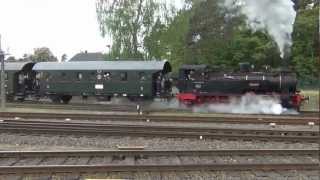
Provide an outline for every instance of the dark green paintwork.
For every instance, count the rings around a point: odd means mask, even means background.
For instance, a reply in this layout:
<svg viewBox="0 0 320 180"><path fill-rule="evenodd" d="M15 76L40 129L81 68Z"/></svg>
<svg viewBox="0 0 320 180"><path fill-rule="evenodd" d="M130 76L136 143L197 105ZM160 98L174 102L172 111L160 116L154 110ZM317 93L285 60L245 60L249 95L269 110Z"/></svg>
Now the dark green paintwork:
<svg viewBox="0 0 320 180"><path fill-rule="evenodd" d="M111 73L111 78L108 80L104 78L100 80L97 79L98 71L76 71L37 71L42 73L40 81L42 91L39 93L46 94L71 95L87 95L91 96L93 95L112 96L117 93L120 97L121 95L126 94L129 96L140 96L142 93L144 97L149 98L155 96L154 87L152 79L154 74L158 72L154 71L111 71L104 70L99 73L103 76L107 72ZM125 72L127 73L127 81L120 81L120 74ZM95 85L103 83L104 89L95 89ZM145 80L141 81L140 78L140 73L142 72L145 74ZM78 78L78 73L82 73L82 78L80 81ZM63 77L63 72L65 74ZM143 87L143 90L140 88Z"/></svg>

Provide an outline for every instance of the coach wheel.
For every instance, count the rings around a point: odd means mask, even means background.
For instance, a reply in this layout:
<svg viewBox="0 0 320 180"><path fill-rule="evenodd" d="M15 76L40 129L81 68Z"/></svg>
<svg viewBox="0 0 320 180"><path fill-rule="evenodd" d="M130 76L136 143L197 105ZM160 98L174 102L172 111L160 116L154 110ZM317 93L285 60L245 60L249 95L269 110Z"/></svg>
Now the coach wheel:
<svg viewBox="0 0 320 180"><path fill-rule="evenodd" d="M62 100L64 104L68 104L69 102L72 98L72 96L66 95L64 96L62 96L61 99Z"/></svg>
<svg viewBox="0 0 320 180"><path fill-rule="evenodd" d="M60 96L51 96L50 98L53 103L61 103L61 100Z"/></svg>
<svg viewBox="0 0 320 180"><path fill-rule="evenodd" d="M6 97L7 101L13 101L14 100L14 96L10 95L7 95Z"/></svg>

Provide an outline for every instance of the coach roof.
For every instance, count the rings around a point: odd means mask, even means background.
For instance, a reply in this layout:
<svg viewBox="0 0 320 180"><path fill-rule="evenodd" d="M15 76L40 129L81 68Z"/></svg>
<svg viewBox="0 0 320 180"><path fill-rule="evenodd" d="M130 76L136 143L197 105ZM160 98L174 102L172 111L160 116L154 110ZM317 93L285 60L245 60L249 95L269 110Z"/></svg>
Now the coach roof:
<svg viewBox="0 0 320 180"><path fill-rule="evenodd" d="M171 72L171 65L166 61L77 61L79 62L74 61L72 62L42 62L36 63L36 64L33 68L33 70L39 71L44 70L144 70L159 71L163 70L167 72Z"/></svg>
<svg viewBox="0 0 320 180"><path fill-rule="evenodd" d="M5 65L5 70L8 71L18 71L22 70L25 66L26 65L32 62L6 62Z"/></svg>

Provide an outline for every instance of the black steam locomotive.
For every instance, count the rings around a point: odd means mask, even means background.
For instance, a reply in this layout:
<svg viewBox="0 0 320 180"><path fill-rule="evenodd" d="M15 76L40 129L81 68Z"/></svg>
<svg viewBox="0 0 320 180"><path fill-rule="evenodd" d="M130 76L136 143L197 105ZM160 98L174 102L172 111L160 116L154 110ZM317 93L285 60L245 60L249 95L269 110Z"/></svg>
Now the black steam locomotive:
<svg viewBox="0 0 320 180"><path fill-rule="evenodd" d="M22 101L28 96L36 97L38 99L45 96L50 98L57 103L68 103L73 96L81 96L85 98L93 96L99 98L109 99L115 96L122 96L131 99L140 99L167 98L172 97L171 84L170 78L171 66L169 62L165 61L84 61L74 62L42 62L38 63L26 62L8 62L5 64L6 76L6 91L8 99L17 99ZM180 92L174 95L180 101L187 104L198 104L210 102L224 102L233 97L239 97L247 93L253 93L258 95L271 96L279 96L284 106L289 107L299 108L304 98L297 90L297 80L294 72L284 69L280 69L276 71L272 70L266 66L264 71L255 72L247 62L240 65L240 70L235 72L226 72L217 70L210 68L206 65L184 65L180 67L178 80L176 84Z"/></svg>
<svg viewBox="0 0 320 180"><path fill-rule="evenodd" d="M242 96L247 93L266 96L278 96L283 106L288 107L299 108L304 98L297 90L297 81L296 74L287 69L272 70L269 66L265 66L264 71L254 71L254 68L248 63L240 63L240 67L239 71L233 72L227 72L210 68L206 65L183 65L180 69L179 73L178 88L180 93L176 95L179 100L187 104L216 103L229 101L230 98Z"/></svg>

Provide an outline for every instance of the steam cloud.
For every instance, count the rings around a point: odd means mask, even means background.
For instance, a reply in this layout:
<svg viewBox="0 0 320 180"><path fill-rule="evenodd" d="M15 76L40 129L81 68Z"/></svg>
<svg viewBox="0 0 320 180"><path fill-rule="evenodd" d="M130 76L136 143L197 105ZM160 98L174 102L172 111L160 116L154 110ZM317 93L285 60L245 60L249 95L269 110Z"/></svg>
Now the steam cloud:
<svg viewBox="0 0 320 180"><path fill-rule="evenodd" d="M252 30L256 31L260 30L265 31L272 37L277 44L279 48L282 59L286 52L292 45L292 40L291 35L293 31L293 26L296 18L296 14L292 0L225 0L224 5L227 9L231 10L235 10L239 9L239 12L247 17L247 24Z"/></svg>
<svg viewBox="0 0 320 180"><path fill-rule="evenodd" d="M278 96L262 96L251 94L246 94L239 98L235 98L231 99L229 103L214 103L208 104L196 105L189 107L180 102L176 99L172 99L171 101L165 102L153 102L150 106L151 109L161 109L166 110L170 109L183 110L190 110L196 113L222 113L245 114L270 114L274 115L287 114L299 114L295 110L291 110L284 108L281 104Z"/></svg>
<svg viewBox="0 0 320 180"><path fill-rule="evenodd" d="M267 96L259 96L250 94L246 94L239 99L231 99L230 103L220 104L212 104L202 105L193 109L194 112L207 112L226 113L247 114L271 114L275 115L286 114L299 114L294 110L289 110L283 107L282 106L279 99L277 97Z"/></svg>

